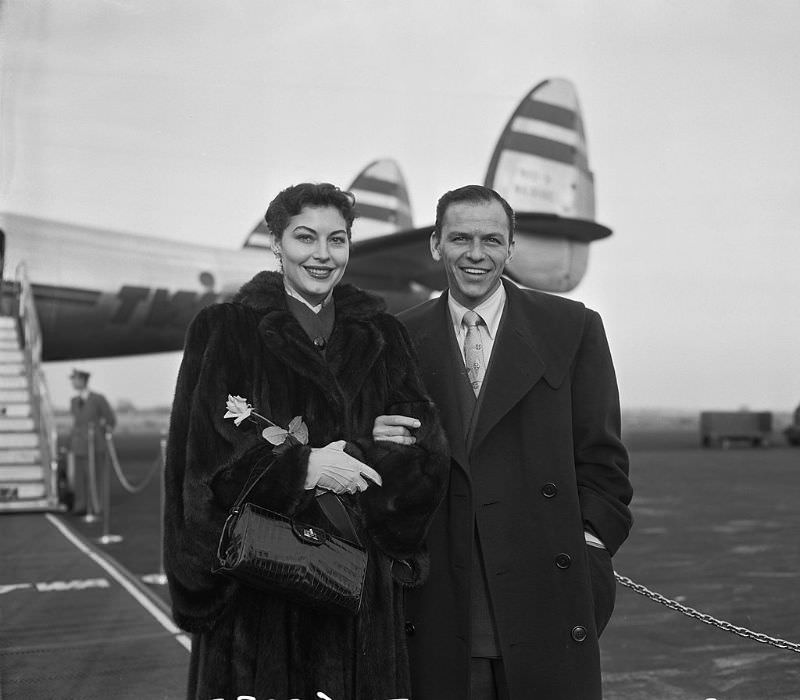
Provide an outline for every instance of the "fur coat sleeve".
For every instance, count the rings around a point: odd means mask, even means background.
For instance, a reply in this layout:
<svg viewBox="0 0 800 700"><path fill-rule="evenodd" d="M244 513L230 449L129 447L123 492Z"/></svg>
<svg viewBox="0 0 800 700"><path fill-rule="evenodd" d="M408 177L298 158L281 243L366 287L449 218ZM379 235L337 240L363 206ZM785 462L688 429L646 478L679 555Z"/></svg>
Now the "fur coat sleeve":
<svg viewBox="0 0 800 700"><path fill-rule="evenodd" d="M165 470L165 500L164 556L175 620L182 628L192 632L201 632L211 626L235 590L235 582L211 571L217 566L216 547L228 512L253 469L265 466L272 457L271 446L252 430L239 430L232 421L224 419L224 402L228 393L235 393L239 382L236 371L239 348L235 336L230 334L230 309L218 307L200 312L188 331L172 409ZM286 453L270 468L269 498L262 500L262 505L290 513L301 498L305 472L299 465L309 448L299 445Z"/></svg>
<svg viewBox="0 0 800 700"><path fill-rule="evenodd" d="M449 470L449 452L437 409L428 396L420 378L415 354L405 328L393 318L386 316L384 332L386 338L389 392L387 402L380 412L389 415L403 415L417 418L421 425L415 432L416 442L412 445L403 445L387 442L375 442L369 437L356 441L365 461L381 474L383 487L367 489L360 497L360 504L368 531L378 545L394 559L415 561L414 569L418 574L426 569L424 557L418 557L429 522L446 489ZM420 583L419 575L413 583Z"/></svg>

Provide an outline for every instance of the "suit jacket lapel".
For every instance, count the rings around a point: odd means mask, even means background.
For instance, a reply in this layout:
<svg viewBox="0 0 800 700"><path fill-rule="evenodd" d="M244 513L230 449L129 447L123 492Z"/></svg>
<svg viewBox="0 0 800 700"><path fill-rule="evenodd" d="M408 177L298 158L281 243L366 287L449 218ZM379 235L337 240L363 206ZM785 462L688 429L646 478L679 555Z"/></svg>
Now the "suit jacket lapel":
<svg viewBox="0 0 800 700"><path fill-rule="evenodd" d="M492 356L485 381L485 385L471 433L470 451L479 445L494 425L542 378L547 368L535 336L544 330L533 326L533 320L523 307L521 296L515 287L506 284L508 297L505 310L494 345Z"/></svg>

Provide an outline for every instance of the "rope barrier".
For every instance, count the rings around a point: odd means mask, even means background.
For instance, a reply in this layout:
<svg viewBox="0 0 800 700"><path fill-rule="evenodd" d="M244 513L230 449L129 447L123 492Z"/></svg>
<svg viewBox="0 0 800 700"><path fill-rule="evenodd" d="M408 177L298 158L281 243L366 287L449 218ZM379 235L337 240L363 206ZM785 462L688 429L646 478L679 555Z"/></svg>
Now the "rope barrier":
<svg viewBox="0 0 800 700"><path fill-rule="evenodd" d="M120 465L113 440L113 436L110 432L106 432L105 437L108 454L110 457L112 465L118 479L125 490L132 494L137 494L144 490L161 467L162 463L162 458L161 454L155 458L149 472L141 482L134 486L127 480Z"/></svg>
<svg viewBox="0 0 800 700"><path fill-rule="evenodd" d="M800 653L800 644L773 637L744 628L723 620L718 619L677 602L649 589L641 584L636 583L628 577L622 576L615 571L614 574L617 581L622 585L641 595L700 622L757 642L798 653Z"/></svg>

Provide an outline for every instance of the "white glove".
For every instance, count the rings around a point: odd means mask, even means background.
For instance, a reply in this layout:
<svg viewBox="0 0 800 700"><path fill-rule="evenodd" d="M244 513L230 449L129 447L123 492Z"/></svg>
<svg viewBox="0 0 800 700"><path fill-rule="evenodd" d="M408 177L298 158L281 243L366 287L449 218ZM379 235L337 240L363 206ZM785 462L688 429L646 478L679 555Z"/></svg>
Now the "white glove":
<svg viewBox="0 0 800 700"><path fill-rule="evenodd" d="M353 493L366 490L370 485L369 481L382 486L382 480L379 474L369 466L347 454L343 451L346 444L342 439L331 443L321 448L312 448L309 456L307 476L304 489L318 488L332 491L337 494L344 493Z"/></svg>

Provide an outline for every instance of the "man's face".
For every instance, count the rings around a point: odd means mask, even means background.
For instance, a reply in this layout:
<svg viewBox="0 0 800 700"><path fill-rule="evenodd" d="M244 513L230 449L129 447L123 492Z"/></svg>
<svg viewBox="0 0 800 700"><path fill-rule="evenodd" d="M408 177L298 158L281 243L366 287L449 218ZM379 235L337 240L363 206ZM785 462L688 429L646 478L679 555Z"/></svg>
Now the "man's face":
<svg viewBox="0 0 800 700"><path fill-rule="evenodd" d="M81 391L85 388L87 384L86 379L80 376L72 376L71 380L74 391Z"/></svg>
<svg viewBox="0 0 800 700"><path fill-rule="evenodd" d="M513 250L506 212L498 201L488 202L462 202L451 204L445 212L440 238L433 233L430 240L431 254L435 260L443 260L450 291L454 299L471 310L484 301L498 288L505 264L510 260Z"/></svg>

